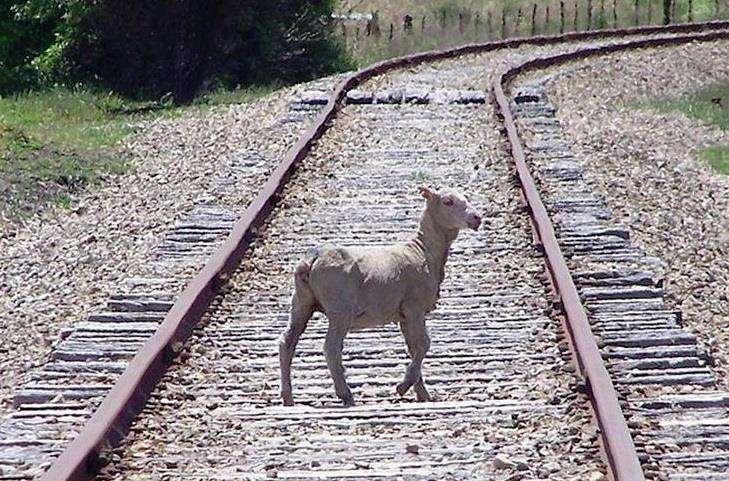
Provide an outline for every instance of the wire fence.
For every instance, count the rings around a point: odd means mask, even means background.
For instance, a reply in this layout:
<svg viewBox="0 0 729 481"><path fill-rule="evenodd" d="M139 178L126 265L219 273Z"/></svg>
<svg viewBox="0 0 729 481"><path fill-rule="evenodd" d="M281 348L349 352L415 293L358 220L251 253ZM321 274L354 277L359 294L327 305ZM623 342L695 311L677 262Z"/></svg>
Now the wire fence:
<svg viewBox="0 0 729 481"><path fill-rule="evenodd" d="M504 1L502 6L481 11L460 7L438 8L423 14L407 13L383 20L378 12L341 16L335 20L336 31L355 59L362 64L427 49L443 48L458 44L504 38L634 26L704 21L715 19L729 19L729 0L552 0L536 2Z"/></svg>

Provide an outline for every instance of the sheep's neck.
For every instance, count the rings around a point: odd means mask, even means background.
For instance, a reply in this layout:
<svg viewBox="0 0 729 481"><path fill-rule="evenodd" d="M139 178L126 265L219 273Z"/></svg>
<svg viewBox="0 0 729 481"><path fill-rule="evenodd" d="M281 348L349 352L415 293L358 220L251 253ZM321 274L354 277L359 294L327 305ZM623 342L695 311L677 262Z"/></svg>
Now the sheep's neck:
<svg viewBox="0 0 729 481"><path fill-rule="evenodd" d="M414 241L424 252L429 271L437 275L438 284L440 285L444 277L444 269L449 253L450 247L458 233L458 229L445 229L437 224L432 217L429 211L426 209L421 220L419 229Z"/></svg>

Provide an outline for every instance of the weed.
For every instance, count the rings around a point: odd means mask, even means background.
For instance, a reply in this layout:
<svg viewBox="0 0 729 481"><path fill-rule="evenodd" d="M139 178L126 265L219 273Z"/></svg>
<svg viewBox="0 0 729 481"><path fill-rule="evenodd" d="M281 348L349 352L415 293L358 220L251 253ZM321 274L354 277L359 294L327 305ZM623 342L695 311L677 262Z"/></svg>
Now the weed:
<svg viewBox="0 0 729 481"><path fill-rule="evenodd" d="M662 112L680 111L687 116L718 127L723 130L729 130L729 81L718 83L676 99L666 99L653 102L652 106ZM703 150L699 153L700 158L721 174L729 174L729 146L713 146Z"/></svg>
<svg viewBox="0 0 729 481"><path fill-rule="evenodd" d="M80 88L72 89L61 88L38 92L29 92L0 99L0 210L19 215L35 212L50 204L55 204L62 207L70 205L71 194L103 180L110 175L124 174L131 166L129 160L122 155L117 147L121 140L134 131L141 122L159 116L176 116L186 111L206 109L215 106L252 101L275 90L278 85L244 88L229 91L219 90L201 96L189 107L174 107L168 99L155 102L130 101L112 93L97 92Z"/></svg>
<svg viewBox="0 0 729 481"><path fill-rule="evenodd" d="M410 179L415 183L421 184L428 183L430 179L429 175L425 172L421 170L414 170L410 175Z"/></svg>
<svg viewBox="0 0 729 481"><path fill-rule="evenodd" d="M706 162L717 172L724 175L729 175L729 145L722 145L718 146L714 146L703 149L700 153L701 159Z"/></svg>

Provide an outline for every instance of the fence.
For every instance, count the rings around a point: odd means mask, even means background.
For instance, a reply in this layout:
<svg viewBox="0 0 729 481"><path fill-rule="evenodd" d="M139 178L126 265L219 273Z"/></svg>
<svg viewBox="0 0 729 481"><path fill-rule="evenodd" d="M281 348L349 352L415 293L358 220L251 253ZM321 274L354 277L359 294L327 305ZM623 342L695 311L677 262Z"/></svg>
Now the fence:
<svg viewBox="0 0 729 481"><path fill-rule="evenodd" d="M355 58L363 64L416 51L433 48L442 48L457 44L502 38L643 25L664 24L729 18L729 0L553 0L537 2L504 1L502 6L481 11L467 8L453 7L453 3L449 3L449 8L436 8L425 14L407 13L382 20L378 11L354 19L339 18L335 20L337 33Z"/></svg>

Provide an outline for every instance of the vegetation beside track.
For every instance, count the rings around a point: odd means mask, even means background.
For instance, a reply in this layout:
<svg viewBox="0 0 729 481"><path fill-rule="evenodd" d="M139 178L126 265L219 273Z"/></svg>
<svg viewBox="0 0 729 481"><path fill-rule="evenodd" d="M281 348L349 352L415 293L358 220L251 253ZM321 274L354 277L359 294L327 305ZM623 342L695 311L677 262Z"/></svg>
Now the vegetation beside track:
<svg viewBox="0 0 729 481"><path fill-rule="evenodd" d="M117 146L143 122L162 116L177 116L197 110L223 105L245 103L272 92L278 85L214 91L196 98L190 106L175 106L168 100L146 102L125 99L117 94L80 88L72 89L62 88L14 95L0 99L0 213L13 217L31 214L52 203L67 208L72 207L74 194L85 187L102 181L111 175L122 174L130 167L130 161Z"/></svg>
<svg viewBox="0 0 729 481"><path fill-rule="evenodd" d="M688 116L709 124L715 125L725 131L729 130L729 79L726 81L686 95L676 99L664 100L655 102L656 109L664 112L679 111ZM706 162L716 171L722 174L729 175L729 145L717 145L702 149L699 153L699 157Z"/></svg>

